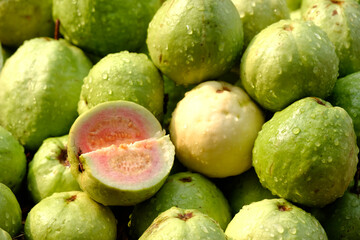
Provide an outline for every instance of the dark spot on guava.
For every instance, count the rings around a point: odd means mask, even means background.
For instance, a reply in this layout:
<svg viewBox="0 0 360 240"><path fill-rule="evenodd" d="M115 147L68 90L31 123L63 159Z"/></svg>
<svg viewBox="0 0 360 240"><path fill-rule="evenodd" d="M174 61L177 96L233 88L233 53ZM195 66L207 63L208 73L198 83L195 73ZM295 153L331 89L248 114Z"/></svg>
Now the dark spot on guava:
<svg viewBox="0 0 360 240"><path fill-rule="evenodd" d="M344 1L335 0L331 0L332 3L340 5L344 3Z"/></svg>
<svg viewBox="0 0 360 240"><path fill-rule="evenodd" d="M31 20L32 17L29 15L25 15L24 18L28 20Z"/></svg>
<svg viewBox="0 0 360 240"><path fill-rule="evenodd" d="M282 212L286 211L290 211L292 208L283 204L278 204L278 210L280 211L284 211Z"/></svg>
<svg viewBox="0 0 360 240"><path fill-rule="evenodd" d="M66 200L67 203L75 201L77 197L77 195L73 195L68 198Z"/></svg>
<svg viewBox="0 0 360 240"><path fill-rule="evenodd" d="M43 37L43 39L47 41L51 41L52 40L48 37Z"/></svg>
<svg viewBox="0 0 360 240"><path fill-rule="evenodd" d="M315 188L314 193L318 193L320 190L321 189L316 189Z"/></svg>
<svg viewBox="0 0 360 240"><path fill-rule="evenodd" d="M68 157L67 154L67 149L65 148L66 149L61 149L61 151L57 158L61 164L67 167L71 165L70 164L67 158Z"/></svg>
<svg viewBox="0 0 360 240"><path fill-rule="evenodd" d="M333 16L337 15L338 14L337 10L333 10L332 15Z"/></svg>
<svg viewBox="0 0 360 240"><path fill-rule="evenodd" d="M321 105L326 106L326 105L321 99L314 97L312 97L317 103Z"/></svg>
<svg viewBox="0 0 360 240"><path fill-rule="evenodd" d="M313 5L312 8L317 8L317 5Z"/></svg>
<svg viewBox="0 0 360 240"><path fill-rule="evenodd" d="M283 26L283 29L287 31L291 31L295 28L290 24L289 25L287 24Z"/></svg>
<svg viewBox="0 0 360 240"><path fill-rule="evenodd" d="M229 88L225 87L224 87L221 89L216 90L216 93L221 93L225 91L231 92L231 90Z"/></svg>
<svg viewBox="0 0 360 240"><path fill-rule="evenodd" d="M79 162L79 164L78 169L80 173L81 171L81 174L84 170L83 166L81 162Z"/></svg>
<svg viewBox="0 0 360 240"><path fill-rule="evenodd" d="M192 182L192 178L190 177L185 177L180 179L179 180L179 181L184 182Z"/></svg>
<svg viewBox="0 0 360 240"><path fill-rule="evenodd" d="M191 218L193 217L193 213L191 212L183 214L178 214L177 218L182 219L180 220L186 221Z"/></svg>
<svg viewBox="0 0 360 240"><path fill-rule="evenodd" d="M162 60L162 54L160 54L159 57L159 61L161 64Z"/></svg>

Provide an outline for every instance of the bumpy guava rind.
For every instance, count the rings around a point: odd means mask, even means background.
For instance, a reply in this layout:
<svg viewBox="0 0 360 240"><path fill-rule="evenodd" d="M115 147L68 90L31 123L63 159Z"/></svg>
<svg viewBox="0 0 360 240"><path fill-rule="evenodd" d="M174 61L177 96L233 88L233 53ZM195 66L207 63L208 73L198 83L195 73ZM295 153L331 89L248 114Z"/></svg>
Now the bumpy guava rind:
<svg viewBox="0 0 360 240"><path fill-rule="evenodd" d="M169 129L171 138L176 148L176 155L181 163L190 169L201 173L210 177L225 177L237 175L247 170L251 167L251 153L256 136L264 121L264 117L262 111L242 89L233 85L220 81L208 81L198 85L190 91L186 93L184 98L178 103L173 113Z"/></svg>
<svg viewBox="0 0 360 240"><path fill-rule="evenodd" d="M163 80L157 69L151 61L145 54L131 53L124 51L119 53L109 54L92 67L88 75L84 79L84 83L82 87L78 109L79 114L80 114L98 104L106 101L121 100L125 100L132 101L141 105L148 109L161 121L163 114L164 86Z"/></svg>
<svg viewBox="0 0 360 240"><path fill-rule="evenodd" d="M200 174L188 172L181 172L169 176L160 190L150 199L135 206L131 216L130 230L130 234L133 238L137 238L143 234L143 233L160 213L174 206L186 209L196 209L209 216L213 219L218 222L222 229L225 229L231 218L230 207L227 200L219 189L207 178Z"/></svg>
<svg viewBox="0 0 360 240"><path fill-rule="evenodd" d="M27 186L31 196L35 203L37 203L44 198L49 196L56 192L76 191L80 189L78 183L74 178L70 170L70 164L67 158L67 147L68 135L63 135L65 136L50 138L46 139L35 154L32 160L29 164L27 179Z"/></svg>
<svg viewBox="0 0 360 240"><path fill-rule="evenodd" d="M81 115L74 123L70 130L68 148L68 154L71 170L81 188L97 201L105 205L120 205L125 206L134 205L151 197L163 184L171 169L174 160L175 150L168 135L164 136L161 125L152 113L142 106L132 102L119 100L99 104Z"/></svg>
<svg viewBox="0 0 360 240"><path fill-rule="evenodd" d="M22 212L20 206L16 197L9 187L1 183L0 184L0 228L1 228L7 232L13 237L20 232L20 231L22 227Z"/></svg>
<svg viewBox="0 0 360 240"><path fill-rule="evenodd" d="M161 213L153 222L149 227L139 239L140 240L144 240L155 239L159 240L176 239L191 239L195 240L212 239L217 240L228 239L219 225L219 224L207 215L195 209L184 209L176 207L172 207L166 211Z"/></svg>
<svg viewBox="0 0 360 240"><path fill-rule="evenodd" d="M47 37L52 35L54 31L54 23L52 19L52 0L19 0L17 1L1 1L0 6L0 42L7 46L18 47L25 41L37 37Z"/></svg>
<svg viewBox="0 0 360 240"><path fill-rule="evenodd" d="M148 29L147 44L150 56L155 65L167 76L178 84L186 85L191 84L198 83L205 80L213 79L227 72L234 64L236 59L239 55L243 45L243 29L241 20L238 13L231 0L220 1L212 0L203 1L185 0L172 0L170 1L165 1L150 23Z"/></svg>
<svg viewBox="0 0 360 240"><path fill-rule="evenodd" d="M161 4L160 0L150 0L146 1L136 0L115 0L106 2L106 4L101 1L97 0L74 1L70 0L55 0L53 4L53 16L54 20L59 19L61 23L60 27L60 31L64 36L68 40L73 44L89 52L102 56L112 53L119 52L123 50L134 51L138 50L145 42L148 24Z"/></svg>
<svg viewBox="0 0 360 240"><path fill-rule="evenodd" d="M248 94L264 108L273 111L281 110L293 102L304 97L313 96L324 98L330 95L337 80L339 60L335 52L335 48L325 32L311 22L307 22L298 20L282 20L267 27L254 37L242 57L240 68L240 76L242 83Z"/></svg>
<svg viewBox="0 0 360 240"><path fill-rule="evenodd" d="M19 188L26 173L26 168L27 164L26 157L23 146L19 143L11 133L2 127L0 125L0 182L8 186L13 192L17 192Z"/></svg>
<svg viewBox="0 0 360 240"><path fill-rule="evenodd" d="M329 103L317 98L309 97L297 101L281 111L276 113L269 121L265 123L256 140L253 151L253 165L262 185L271 190L273 194L307 206L325 206L343 195L354 176L358 160L357 155L359 150L356 144L356 137L351 118L345 110L339 107L334 107Z"/></svg>
<svg viewBox="0 0 360 240"><path fill-rule="evenodd" d="M0 84L2 87L0 94L0 124L12 133L26 149L35 150L41 145L43 140L52 136L61 136L65 134L69 131L71 125L77 116L77 102L78 104L83 79L88 73L92 65L91 63L81 50L71 45L64 40L55 40L48 38L36 38L25 42L6 62L2 70L0 77Z"/></svg>
<svg viewBox="0 0 360 240"><path fill-rule="evenodd" d="M266 27L282 19L290 19L290 14L289 10L287 6L286 0L271 1L267 0L232 0L238 11L243 24L244 38L244 49L246 48L253 37Z"/></svg>
<svg viewBox="0 0 360 240"><path fill-rule="evenodd" d="M326 0L322 1L319 1L303 13L304 20L312 21L323 30L326 32L329 38L335 46L337 56L339 57L339 75L343 77L354 72L360 71L360 5L354 1L337 1Z"/></svg>
<svg viewBox="0 0 360 240"><path fill-rule="evenodd" d="M66 239L107 239L111 240L116 239L117 229L117 222L110 208L104 206L91 199L86 193L78 191L55 193L49 197L47 197L42 200L31 209L26 219L24 230L26 238L30 240L35 239L55 239L59 240Z"/></svg>
<svg viewBox="0 0 360 240"><path fill-rule="evenodd" d="M285 239L293 240L298 239L302 239L327 240L327 236L323 228L315 217L289 202L284 199L264 199L264 200L252 203L243 207L235 216L229 224L225 232L225 233L230 239L239 240L252 239L256 240Z"/></svg>

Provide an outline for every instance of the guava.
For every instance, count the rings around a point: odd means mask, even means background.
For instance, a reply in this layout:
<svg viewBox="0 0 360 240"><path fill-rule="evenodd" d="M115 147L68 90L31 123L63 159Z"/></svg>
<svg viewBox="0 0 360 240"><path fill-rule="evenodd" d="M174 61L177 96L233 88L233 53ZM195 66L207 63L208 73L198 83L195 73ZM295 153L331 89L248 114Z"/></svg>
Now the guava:
<svg viewBox="0 0 360 240"><path fill-rule="evenodd" d="M139 104L122 100L99 103L78 117L73 124L69 132L68 149L68 157L71 167L71 171L83 191L87 192L93 199L105 205L118 205L125 206L134 205L149 198L155 194L166 180L174 161L175 149L168 135L163 131L159 122L151 112Z"/></svg>
<svg viewBox="0 0 360 240"><path fill-rule="evenodd" d="M244 38L244 49L246 48L254 36L260 32L260 31L273 23L277 22L282 19L290 19L290 12L286 0L232 0L237 9L243 24Z"/></svg>
<svg viewBox="0 0 360 240"><path fill-rule="evenodd" d="M172 0L164 2L151 21L148 29L147 44L150 56L155 65L160 69L163 74L167 76L178 84L183 85L195 84L207 80L213 79L229 71L234 64L237 57L239 57L243 44L243 28L241 20L237 11L233 3L229 0L220 1L214 0L196 1L198 0Z"/></svg>
<svg viewBox="0 0 360 240"><path fill-rule="evenodd" d="M316 25L326 32L329 38L335 46L337 56L339 57L339 75L342 77L355 72L360 71L360 6L356 1L350 0L339 1L331 0L322 0L324 1L319 1L311 7L308 8L303 14L304 20L311 21Z"/></svg>
<svg viewBox="0 0 360 240"><path fill-rule="evenodd" d="M301 10L300 9L296 9L298 10L295 10L291 12L290 13L290 19L293 20L302 20Z"/></svg>
<svg viewBox="0 0 360 240"><path fill-rule="evenodd" d="M209 177L215 177L219 178L237 175L247 170L251 167L252 150L254 142L258 132L264 122L264 117L262 111L251 99L244 90L238 87L222 81L208 81L200 84L186 93L184 98L178 103L173 113L169 129L171 138L175 146L177 157L182 164L194 171L199 172Z"/></svg>
<svg viewBox="0 0 360 240"><path fill-rule="evenodd" d="M332 91L338 76L338 70L339 60L336 54L334 46L324 31L313 23L299 20L282 20L269 26L262 30L259 34L255 36L243 55L240 67L240 77L243 85L248 94L264 108L274 112L281 110L295 101L308 96L315 96L321 98L328 97Z"/></svg>
<svg viewBox="0 0 360 240"><path fill-rule="evenodd" d="M186 239L199 240L207 239L212 240L224 240L228 239L221 228L218 223L207 215L195 209L184 209L177 207L172 207L166 211L161 213L153 222L149 227L139 239L140 240L148 240L153 239L162 240L166 240L170 239L175 240L182 240Z"/></svg>
<svg viewBox="0 0 360 240"><path fill-rule="evenodd" d="M315 217L314 217L309 213L282 198L278 199L266 199L252 203L243 207L235 216L231 221L228 226L225 233L229 238L235 240L249 239L258 240L283 239L292 240L301 239L328 240L327 236L323 228Z"/></svg>
<svg viewBox="0 0 360 240"><path fill-rule="evenodd" d="M12 239L9 233L4 230L1 228L0 229L0 240L12 240Z"/></svg>
<svg viewBox="0 0 360 240"><path fill-rule="evenodd" d="M32 208L28 214L25 223L24 230L26 239L32 240L33 239L65 240L92 239L107 239L112 240L116 239L117 231L117 222L110 208L100 204L91 199L86 193L79 191L70 191L57 193L43 199Z"/></svg>
<svg viewBox="0 0 360 240"><path fill-rule="evenodd" d="M18 47L26 40L38 37L48 37L53 35L54 29L54 23L52 19L52 0L6 0L0 2L0 42L4 45L14 47Z"/></svg>
<svg viewBox="0 0 360 240"><path fill-rule="evenodd" d="M302 1L303 0L286 0L287 5L290 11L294 11L300 9Z"/></svg>
<svg viewBox="0 0 360 240"><path fill-rule="evenodd" d="M271 190L272 193L296 203L311 207L322 207L334 201L343 195L355 174L358 161L357 155L359 151L356 142L356 137L351 117L343 108L333 107L330 103L316 97L307 97L295 102L283 110L275 113L271 119L264 124L256 139L253 151L253 165L262 185Z"/></svg>
<svg viewBox="0 0 360 240"><path fill-rule="evenodd" d="M60 137L55 137L46 139L35 154L29 165L27 179L27 186L31 196L35 203L37 203L44 198L49 196L56 192L76 191L81 189L70 171L70 164L67 158L67 148L68 134Z"/></svg>
<svg viewBox="0 0 360 240"><path fill-rule="evenodd" d="M0 184L0 228L7 232L8 233L13 237L14 237L19 233L22 228L22 212L18 201L16 197L9 187L1 183Z"/></svg>
<svg viewBox="0 0 360 240"><path fill-rule="evenodd" d="M139 0L115 0L103 2L102 0L85 0L81 1L65 0L55 0L53 3L53 20L59 19L61 24L60 27L60 33L73 44L88 52L101 56L105 56L110 53L114 53L126 50L133 52L138 50L145 43L148 25L153 16L161 4L160 0L149 0L145 1Z"/></svg>
<svg viewBox="0 0 360 240"><path fill-rule="evenodd" d="M163 80L157 69L151 61L145 54L133 53L127 51L123 51L118 53L110 54L103 58L93 66L88 75L84 79L84 83L82 87L78 109L79 114L80 114L100 103L107 101L120 100L125 100L132 101L141 105L148 109L161 121L163 115L164 85Z"/></svg>
<svg viewBox="0 0 360 240"><path fill-rule="evenodd" d="M131 215L130 228L130 235L135 239L139 238L159 214L175 206L186 209L196 209L209 216L217 222L224 231L231 219L231 215L229 203L223 194L212 181L200 174L189 172L180 172L169 176L160 190L151 198L143 202L136 205Z"/></svg>
<svg viewBox="0 0 360 240"><path fill-rule="evenodd" d="M357 143L360 147L360 71L355 73L351 74L337 80L334 88L332 93L328 99L333 105L341 107L345 109L351 117L353 121L354 128L357 139Z"/></svg>
<svg viewBox="0 0 360 240"><path fill-rule="evenodd" d="M9 187L14 193L18 191L23 180L25 176L26 172L27 163L24 148L10 132L0 126L0 183L2 183Z"/></svg>
<svg viewBox="0 0 360 240"><path fill-rule="evenodd" d="M14 135L26 149L34 151L38 149L44 139L54 136L61 136L68 133L71 125L77 116L77 102L78 104L83 79L88 73L92 65L88 59L80 49L71 45L63 39L56 40L48 38L36 38L27 41L7 60L0 74L0 84L2 87L0 94L0 124Z"/></svg>

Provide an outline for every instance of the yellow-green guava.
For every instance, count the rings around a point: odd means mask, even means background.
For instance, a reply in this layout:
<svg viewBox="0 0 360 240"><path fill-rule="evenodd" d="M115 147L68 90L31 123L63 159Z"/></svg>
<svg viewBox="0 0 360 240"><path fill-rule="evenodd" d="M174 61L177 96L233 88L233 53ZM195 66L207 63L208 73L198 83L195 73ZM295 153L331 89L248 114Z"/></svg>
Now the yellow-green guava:
<svg viewBox="0 0 360 240"><path fill-rule="evenodd" d="M258 132L264 122L264 117L262 111L242 89L238 87L222 81L207 81L198 85L194 88L186 93L184 98L178 103L173 113L169 129L171 138L175 146L177 157L182 164L194 171L199 172L207 176L220 178L237 175L247 170L251 167L252 150L254 142Z"/></svg>
<svg viewBox="0 0 360 240"><path fill-rule="evenodd" d="M321 0L311 6L302 14L304 20L313 22L328 34L328 36L335 46L337 56L339 57L339 75L343 77L355 72L360 71L360 4L353 0L344 0L340 1L330 0Z"/></svg>
<svg viewBox="0 0 360 240"><path fill-rule="evenodd" d="M175 150L169 136L165 134L159 122L151 112L139 104L122 100L101 103L82 114L74 122L70 130L67 150L72 173L83 191L87 192L93 199L105 205L116 205L125 206L134 205L151 197L157 192L165 181L173 165Z"/></svg>
<svg viewBox="0 0 360 240"><path fill-rule="evenodd" d="M96 202L85 193L80 191L71 191L56 193L43 199L31 209L26 218L24 229L26 239L31 240L45 239L52 240L74 240L83 239L96 240L100 239L107 240L115 240L117 233L117 222L111 209Z"/></svg>
<svg viewBox="0 0 360 240"><path fill-rule="evenodd" d="M13 237L14 237L21 231L22 227L22 212L18 201L16 197L9 187L1 183L0 184L0 228L7 232Z"/></svg>
<svg viewBox="0 0 360 240"><path fill-rule="evenodd" d="M64 135L64 136L45 139L28 166L27 183L27 187L34 202L37 203L44 198L49 196L56 192L76 191L81 189L70 171L70 164L67 158L67 149L68 135Z"/></svg>
<svg viewBox="0 0 360 240"><path fill-rule="evenodd" d="M161 121L163 116L164 84L161 76L157 69L151 61L145 54L133 53L126 51L110 54L103 58L93 66L86 78L85 76L80 96L80 100L78 106L78 112L81 114L91 108L102 102L118 100L125 100L134 102L143 106L151 112Z"/></svg>
<svg viewBox="0 0 360 240"><path fill-rule="evenodd" d="M281 20L264 29L254 37L242 57L240 68L240 77L243 85L248 94L264 108L274 112L283 109L291 103L304 97L313 96L324 98L330 96L338 76L338 70L339 60L336 54L334 46L325 32L313 23L299 20Z"/></svg>
<svg viewBox="0 0 360 240"><path fill-rule="evenodd" d="M303 239L312 240L328 240L327 236L323 228L320 224L318 220L309 213L282 198L278 199L266 199L252 203L243 207L230 222L225 232L228 237L233 240L247 240L245 239L260 240L280 239L293 240Z"/></svg>
<svg viewBox="0 0 360 240"><path fill-rule="evenodd" d="M14 47L19 47L26 40L38 37L49 37L53 35L54 31L54 23L52 17L52 0L2 0L0 3L0 42L4 45Z"/></svg>
<svg viewBox="0 0 360 240"><path fill-rule="evenodd" d="M148 28L147 44L150 56L155 65L167 76L178 84L185 85L193 84L218 77L230 70L239 56L243 45L243 28L241 20L237 11L231 0L207 0L203 1L191 0L170 0L164 2L151 21Z"/></svg>
<svg viewBox="0 0 360 240"><path fill-rule="evenodd" d="M71 45L66 41L62 39L56 40L48 38L36 38L27 41L7 60L0 74L0 84L3 88L0 92L0 125L10 131L13 135L26 149L34 151L38 149L44 139L54 136L61 136L68 133L71 125L77 116L77 102L78 104L83 79L88 73L92 65L88 59L80 49Z"/></svg>
<svg viewBox="0 0 360 240"><path fill-rule="evenodd" d="M351 117L343 108L333 107L330 103L316 97L308 97L295 102L283 110L278 112L267 122L263 126L256 139L253 151L253 165L262 185L271 190L272 193L296 203L311 207L315 206L320 207L327 205L343 195L355 174L358 161L357 155L359 151L356 142L356 137Z"/></svg>
<svg viewBox="0 0 360 240"><path fill-rule="evenodd" d="M0 229L0 239L3 240L12 240L12 238L10 234L1 228Z"/></svg>
<svg viewBox="0 0 360 240"><path fill-rule="evenodd" d="M224 232L221 228L217 222L207 215L198 210L194 209L184 209L177 207L172 207L159 215L152 223L149 227L139 239L140 240L169 240L167 239L178 240L190 239L193 240L202 240L206 239L211 240L226 240L228 239Z"/></svg>
<svg viewBox="0 0 360 240"><path fill-rule="evenodd" d="M153 16L161 5L161 0L114 0L110 1L94 0L53 0L53 20L60 19L60 33L73 44L88 52L101 56L105 56L110 53L115 53L125 50L132 51L136 51L142 47L146 38L148 25Z"/></svg>
<svg viewBox="0 0 360 240"><path fill-rule="evenodd" d="M229 203L223 194L212 181L200 174L189 172L180 172L169 176L160 190L151 198L143 202L136 205L131 215L130 228L129 232L131 237L135 239L139 238L159 214L175 206L185 209L195 209L209 216L217 222L224 231L231 218L231 215Z"/></svg>

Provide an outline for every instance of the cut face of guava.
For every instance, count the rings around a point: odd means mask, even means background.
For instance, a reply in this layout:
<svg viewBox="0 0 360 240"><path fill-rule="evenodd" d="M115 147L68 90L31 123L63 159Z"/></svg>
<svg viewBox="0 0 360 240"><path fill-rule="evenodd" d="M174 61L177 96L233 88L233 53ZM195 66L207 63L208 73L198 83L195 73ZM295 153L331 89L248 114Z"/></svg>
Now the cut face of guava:
<svg viewBox="0 0 360 240"><path fill-rule="evenodd" d="M69 134L68 154L72 173L78 181L81 188L97 201L105 205L119 205L124 206L133 205L151 197L162 185L169 173L173 164L175 152L174 147L168 135L166 135L156 117L145 108L135 103L121 100L99 104L83 114L74 122Z"/></svg>

